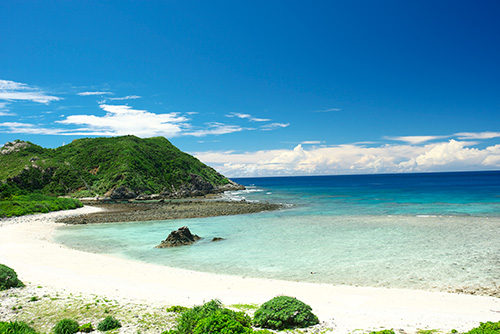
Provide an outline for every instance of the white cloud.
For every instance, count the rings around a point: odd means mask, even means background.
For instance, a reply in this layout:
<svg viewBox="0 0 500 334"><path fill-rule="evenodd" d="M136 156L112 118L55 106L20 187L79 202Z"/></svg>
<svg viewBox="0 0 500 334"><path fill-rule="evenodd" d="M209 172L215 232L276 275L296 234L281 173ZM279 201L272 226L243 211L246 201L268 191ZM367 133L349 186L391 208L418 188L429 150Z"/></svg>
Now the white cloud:
<svg viewBox="0 0 500 334"><path fill-rule="evenodd" d="M301 144L306 145L304 144L313 145L321 144L324 142L320 141L304 141L299 144Z"/></svg>
<svg viewBox="0 0 500 334"><path fill-rule="evenodd" d="M449 136L405 136L393 137L386 136L384 139L396 141L401 141L406 142L412 144L418 144L438 139L441 139L451 137Z"/></svg>
<svg viewBox="0 0 500 334"><path fill-rule="evenodd" d="M51 129L43 127L28 123L14 122L4 122L0 124L0 128L4 128L3 131L9 133L33 134L52 135L57 135L61 134L65 130L59 129Z"/></svg>
<svg viewBox="0 0 500 334"><path fill-rule="evenodd" d="M17 114L11 113L10 113L8 108L6 107L8 103L4 102L0 102L0 116L14 116Z"/></svg>
<svg viewBox="0 0 500 334"><path fill-rule="evenodd" d="M239 126L233 125L229 125L221 123L215 122L205 124L208 128L197 130L185 132L184 135L189 135L197 137L200 137L208 135L218 135L239 132L244 130L248 130L248 128L244 128Z"/></svg>
<svg viewBox="0 0 500 334"><path fill-rule="evenodd" d="M235 112L226 115L226 117L230 117L230 118L234 117L243 119L247 119L252 122L265 122L272 121L269 119L257 118L250 115L250 114L234 113Z"/></svg>
<svg viewBox="0 0 500 334"><path fill-rule="evenodd" d="M0 80L0 100L15 101L17 100L22 101L31 101L39 103L47 104L52 101L57 101L62 99L55 96L48 95L42 91L35 87L31 87L26 84L16 82L7 80Z"/></svg>
<svg viewBox="0 0 500 334"><path fill-rule="evenodd" d="M141 96L133 95L128 95L130 96L121 97L111 98L107 98L107 100L117 101L122 100L126 100L137 99L141 98Z"/></svg>
<svg viewBox="0 0 500 334"><path fill-rule="evenodd" d="M288 127L291 124L287 123L270 123L272 124L267 124L260 127L262 131L263 130L266 131L275 130L275 129Z"/></svg>
<svg viewBox="0 0 500 334"><path fill-rule="evenodd" d="M93 91L94 92L88 91L86 92L82 92L78 93L78 95L83 96L87 96L104 95L113 95L113 93L111 92Z"/></svg>
<svg viewBox="0 0 500 334"><path fill-rule="evenodd" d="M313 112L325 113L339 111L341 111L341 109L337 108L328 108L330 109L316 110Z"/></svg>
<svg viewBox="0 0 500 334"><path fill-rule="evenodd" d="M357 144L351 144L305 149L301 144L292 149L284 150L271 150L239 153L231 152L199 152L195 154L200 160L212 166L225 175L233 177L244 176L308 175L333 174L421 172L500 169L500 145L492 146L482 149L467 146L471 143L451 140L447 142L429 144L424 146L404 144L400 145L383 145L376 147L368 147Z"/></svg>
<svg viewBox="0 0 500 334"><path fill-rule="evenodd" d="M180 135L183 127L188 126L182 122L188 121L185 117L179 116L179 113L158 114L152 113L145 110L138 110L126 105L113 105L101 104L100 108L106 111L106 115L102 116L88 115L75 115L69 116L64 120L57 122L68 125L79 125L85 127L78 130L78 134L97 135L122 135L133 134L142 137L161 136L172 137ZM71 134L76 134L72 131Z"/></svg>
<svg viewBox="0 0 500 334"><path fill-rule="evenodd" d="M491 139L500 137L500 132L483 132L477 133L467 132L463 132L461 133L456 133L455 136L456 136L460 139L466 140L471 139Z"/></svg>

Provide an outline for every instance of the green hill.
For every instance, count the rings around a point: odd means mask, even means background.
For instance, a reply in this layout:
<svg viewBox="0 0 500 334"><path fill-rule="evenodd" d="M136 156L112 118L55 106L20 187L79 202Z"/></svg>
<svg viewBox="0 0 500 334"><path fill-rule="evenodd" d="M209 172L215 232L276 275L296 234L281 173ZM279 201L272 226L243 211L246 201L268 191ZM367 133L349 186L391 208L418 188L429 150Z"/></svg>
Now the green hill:
<svg viewBox="0 0 500 334"><path fill-rule="evenodd" d="M108 196L112 198L133 198L155 194L160 194L164 197L182 197L202 195L241 187L192 156L181 151L163 137L156 137L143 139L133 136L122 136L122 137L78 139L67 145L52 149L46 149L32 143L18 140L4 145L0 150L0 179L5 186L16 187L27 192L37 192L50 195L68 195L77 197L98 196Z"/></svg>

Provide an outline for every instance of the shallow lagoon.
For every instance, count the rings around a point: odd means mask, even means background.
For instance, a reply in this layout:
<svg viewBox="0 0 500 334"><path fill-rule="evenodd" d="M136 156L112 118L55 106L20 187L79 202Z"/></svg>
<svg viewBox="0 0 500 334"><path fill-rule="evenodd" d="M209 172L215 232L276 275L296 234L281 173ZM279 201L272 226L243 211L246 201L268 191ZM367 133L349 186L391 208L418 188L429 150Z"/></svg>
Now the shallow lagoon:
<svg viewBox="0 0 500 334"><path fill-rule="evenodd" d="M73 248L116 255L141 261L201 271L258 277L339 284L449 290L465 287L496 289L500 282L500 224L498 186L500 172L486 173L447 173L439 176L424 174L400 177L396 176L370 176L240 179L236 181L249 186L248 190L229 194L234 199L256 200L286 203L294 206L284 210L248 215L179 220L74 226L64 226L59 230L56 240ZM204 239L191 246L172 249L154 249L171 231L185 225ZM211 242L213 236L227 239L220 242Z"/></svg>

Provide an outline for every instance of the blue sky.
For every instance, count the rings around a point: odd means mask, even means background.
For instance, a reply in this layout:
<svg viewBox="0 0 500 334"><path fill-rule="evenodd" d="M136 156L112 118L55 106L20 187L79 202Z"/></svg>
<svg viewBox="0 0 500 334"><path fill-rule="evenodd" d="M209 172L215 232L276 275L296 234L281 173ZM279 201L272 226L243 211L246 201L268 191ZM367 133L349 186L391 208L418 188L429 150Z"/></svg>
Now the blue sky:
<svg viewBox="0 0 500 334"><path fill-rule="evenodd" d="M58 147L76 138L132 134L142 137L165 136L175 145L229 176L252 176L493 170L500 168L500 1L134 1L40 1L4 0L0 5L0 144L20 138L47 147Z"/></svg>

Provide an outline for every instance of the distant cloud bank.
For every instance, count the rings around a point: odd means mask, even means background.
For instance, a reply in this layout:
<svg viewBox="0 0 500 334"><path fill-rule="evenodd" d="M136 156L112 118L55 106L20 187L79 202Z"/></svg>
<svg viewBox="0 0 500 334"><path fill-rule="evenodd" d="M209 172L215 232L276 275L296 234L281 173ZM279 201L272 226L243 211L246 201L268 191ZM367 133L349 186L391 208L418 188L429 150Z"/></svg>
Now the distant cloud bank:
<svg viewBox="0 0 500 334"><path fill-rule="evenodd" d="M225 175L232 177L302 175L377 173L423 172L481 170L493 170L500 169L500 145L488 146L482 149L472 146L476 143L452 139L442 142L418 145L423 142L415 139L410 141L406 144L381 144L377 146L370 146L363 144L351 144L305 148L300 144L290 150L267 150L240 153L232 152L200 152L194 153L197 158L213 167ZM470 138L489 137L481 133L469 135Z"/></svg>

